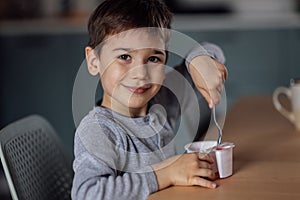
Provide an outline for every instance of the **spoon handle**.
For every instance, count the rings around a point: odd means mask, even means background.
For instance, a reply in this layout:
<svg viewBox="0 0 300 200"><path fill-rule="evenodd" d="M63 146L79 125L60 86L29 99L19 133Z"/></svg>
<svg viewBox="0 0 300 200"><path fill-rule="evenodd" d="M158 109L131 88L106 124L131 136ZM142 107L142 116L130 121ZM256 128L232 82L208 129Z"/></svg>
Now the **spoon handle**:
<svg viewBox="0 0 300 200"><path fill-rule="evenodd" d="M218 137L217 146L219 146L222 142L222 130L219 125L216 119L216 113L215 108L214 106L212 111L213 113L213 119L215 124L217 128L219 133Z"/></svg>

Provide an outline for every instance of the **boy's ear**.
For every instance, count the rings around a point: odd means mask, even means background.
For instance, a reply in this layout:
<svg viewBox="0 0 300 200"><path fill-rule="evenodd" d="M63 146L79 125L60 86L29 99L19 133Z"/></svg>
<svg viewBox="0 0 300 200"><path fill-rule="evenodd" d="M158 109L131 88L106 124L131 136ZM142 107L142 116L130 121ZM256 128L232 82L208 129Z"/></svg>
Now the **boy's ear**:
<svg viewBox="0 0 300 200"><path fill-rule="evenodd" d="M99 72L100 74L99 68L100 70L100 61L98 57L97 58L96 53L94 49L88 46L88 47L85 48L86 59L87 63L88 70L91 75L96 76Z"/></svg>

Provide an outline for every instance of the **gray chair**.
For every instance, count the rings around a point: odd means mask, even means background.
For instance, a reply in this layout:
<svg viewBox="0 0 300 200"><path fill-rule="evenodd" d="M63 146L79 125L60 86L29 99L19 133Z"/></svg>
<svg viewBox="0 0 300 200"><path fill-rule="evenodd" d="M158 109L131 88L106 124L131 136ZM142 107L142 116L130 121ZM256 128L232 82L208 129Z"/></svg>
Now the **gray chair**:
<svg viewBox="0 0 300 200"><path fill-rule="evenodd" d="M70 161L63 150L62 145L53 127L43 118L37 115L31 115L9 125L0 131L0 142L1 146L0 151L1 160L8 183L10 189L11 195L14 200L18 199L23 200L61 200L72 199L70 194L73 176L73 173Z"/></svg>

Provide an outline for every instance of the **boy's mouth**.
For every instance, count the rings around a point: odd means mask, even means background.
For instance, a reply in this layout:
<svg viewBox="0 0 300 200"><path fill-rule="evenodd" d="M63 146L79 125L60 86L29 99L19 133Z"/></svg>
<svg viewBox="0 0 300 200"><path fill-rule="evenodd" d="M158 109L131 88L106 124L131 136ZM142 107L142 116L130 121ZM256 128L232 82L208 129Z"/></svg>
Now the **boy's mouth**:
<svg viewBox="0 0 300 200"><path fill-rule="evenodd" d="M133 93L138 94L142 94L146 92L147 90L151 88L151 85L147 85L147 86L138 87L124 86L125 87L130 91Z"/></svg>

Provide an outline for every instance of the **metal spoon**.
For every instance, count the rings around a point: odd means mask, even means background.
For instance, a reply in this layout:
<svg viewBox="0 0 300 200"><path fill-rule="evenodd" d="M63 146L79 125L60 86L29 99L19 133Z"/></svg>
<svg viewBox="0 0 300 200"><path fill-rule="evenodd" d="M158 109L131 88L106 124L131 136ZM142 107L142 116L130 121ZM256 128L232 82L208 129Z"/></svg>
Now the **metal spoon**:
<svg viewBox="0 0 300 200"><path fill-rule="evenodd" d="M217 146L219 146L222 142L222 130L219 125L216 119L216 113L215 108L214 106L212 110L213 114L213 119L215 124L217 128L219 133L217 142Z"/></svg>

